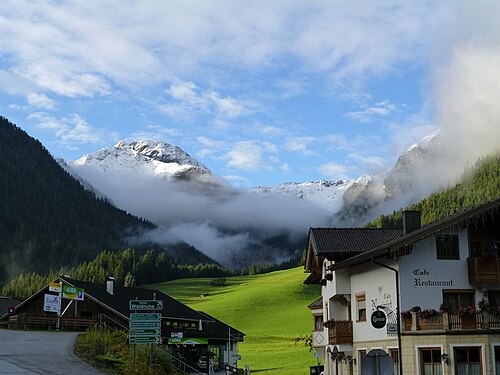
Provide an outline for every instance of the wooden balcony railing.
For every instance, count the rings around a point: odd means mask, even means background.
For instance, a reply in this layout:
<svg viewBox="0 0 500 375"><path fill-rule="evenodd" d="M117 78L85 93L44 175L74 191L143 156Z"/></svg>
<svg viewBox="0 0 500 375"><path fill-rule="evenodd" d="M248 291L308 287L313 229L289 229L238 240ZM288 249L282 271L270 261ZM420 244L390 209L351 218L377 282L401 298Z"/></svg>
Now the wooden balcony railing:
<svg viewBox="0 0 500 375"><path fill-rule="evenodd" d="M345 321L329 320L323 324L328 328L328 337L329 345L346 344L353 344L353 328L352 321Z"/></svg>
<svg viewBox="0 0 500 375"><path fill-rule="evenodd" d="M482 257L472 257L467 259L468 271L469 282L472 284L485 283L496 283L500 282L500 258L493 256L484 256Z"/></svg>
<svg viewBox="0 0 500 375"><path fill-rule="evenodd" d="M431 317L423 318L416 313L412 313L412 317L403 317L402 322L403 322L402 329L403 332L440 330L492 330L500 329L500 316L498 316L484 312L477 312L471 315L464 315L456 313L452 313L440 312L439 314Z"/></svg>

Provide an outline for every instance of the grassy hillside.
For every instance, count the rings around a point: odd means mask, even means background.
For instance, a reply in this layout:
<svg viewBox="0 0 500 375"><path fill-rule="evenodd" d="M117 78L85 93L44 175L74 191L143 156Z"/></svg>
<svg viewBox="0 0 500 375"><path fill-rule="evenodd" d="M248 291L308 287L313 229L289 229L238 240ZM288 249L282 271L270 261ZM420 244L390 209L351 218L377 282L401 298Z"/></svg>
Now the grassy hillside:
<svg viewBox="0 0 500 375"><path fill-rule="evenodd" d="M260 275L228 277L225 286L212 286L209 278L186 279L156 284L151 286L168 294L195 309L209 313L240 330L246 334L245 340L240 346L241 361L239 365L249 364L252 373L290 375L305 374L309 373L309 366L316 364L313 353L301 343L296 344L293 338L310 334L313 328L312 316L307 306L321 295L319 286L309 286L302 284L305 277L302 266L297 268Z"/></svg>

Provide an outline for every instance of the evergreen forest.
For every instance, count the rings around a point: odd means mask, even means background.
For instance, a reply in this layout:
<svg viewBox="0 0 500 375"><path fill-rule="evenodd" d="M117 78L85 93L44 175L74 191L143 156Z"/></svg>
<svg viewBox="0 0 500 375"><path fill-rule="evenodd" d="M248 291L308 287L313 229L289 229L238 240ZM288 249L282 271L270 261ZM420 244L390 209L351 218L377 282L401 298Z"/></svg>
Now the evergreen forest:
<svg viewBox="0 0 500 375"><path fill-rule="evenodd" d="M422 225L424 225L495 199L500 198L500 153L492 156L486 157L477 161L474 166L465 170L459 183L452 187L436 193L416 203L387 215L382 215L364 227L388 228L393 227L402 227L402 214L403 210L410 210L421 211L422 215Z"/></svg>

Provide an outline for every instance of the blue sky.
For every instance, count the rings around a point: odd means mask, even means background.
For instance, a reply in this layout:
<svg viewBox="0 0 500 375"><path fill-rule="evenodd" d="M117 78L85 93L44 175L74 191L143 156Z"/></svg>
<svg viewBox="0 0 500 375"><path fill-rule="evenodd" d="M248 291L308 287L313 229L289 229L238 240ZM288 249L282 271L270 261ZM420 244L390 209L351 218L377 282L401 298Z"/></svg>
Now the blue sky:
<svg viewBox="0 0 500 375"><path fill-rule="evenodd" d="M456 108L477 108L477 103L496 104L499 90L499 6L497 2L377 1L348 2L344 1L147 1L3 1L0 10L0 113L41 141L54 156L72 160L122 140L159 139L177 145L236 186L273 185L289 181L352 178L383 171L391 167L401 152L438 127L455 126L463 117ZM491 118L485 120L485 135L498 135L498 122L494 126ZM472 85L478 74L480 83L493 86L488 90ZM470 103L470 92L478 94L476 103Z"/></svg>

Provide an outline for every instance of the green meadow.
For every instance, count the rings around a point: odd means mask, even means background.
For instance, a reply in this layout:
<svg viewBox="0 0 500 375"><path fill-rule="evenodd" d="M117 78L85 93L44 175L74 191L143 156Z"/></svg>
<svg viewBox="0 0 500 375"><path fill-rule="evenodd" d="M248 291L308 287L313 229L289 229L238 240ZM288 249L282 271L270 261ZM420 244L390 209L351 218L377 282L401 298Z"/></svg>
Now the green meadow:
<svg viewBox="0 0 500 375"><path fill-rule="evenodd" d="M288 375L309 374L309 366L316 364L316 359L303 342L295 343L294 338L312 333L313 323L311 312L306 306L321 296L319 286L309 286L302 284L306 277L301 266L296 268L259 275L228 277L224 286L211 286L211 278L182 279L149 286L160 290L186 304L192 308L212 315L246 334L244 342L239 344L239 351L242 356L239 366L249 365L251 373Z"/></svg>

